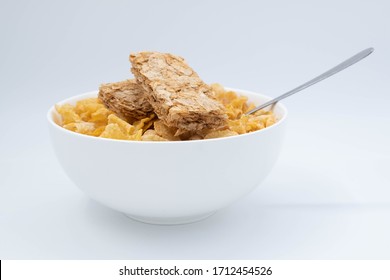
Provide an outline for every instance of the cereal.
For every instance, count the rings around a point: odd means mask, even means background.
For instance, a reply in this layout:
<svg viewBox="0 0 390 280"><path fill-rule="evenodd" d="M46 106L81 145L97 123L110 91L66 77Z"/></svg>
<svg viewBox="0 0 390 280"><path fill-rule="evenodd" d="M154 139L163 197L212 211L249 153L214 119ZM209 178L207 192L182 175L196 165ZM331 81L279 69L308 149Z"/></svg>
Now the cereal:
<svg viewBox="0 0 390 280"><path fill-rule="evenodd" d="M262 110L250 115L244 114L256 106L252 103L248 103L247 97L238 95L232 91L225 91L221 85L214 83L211 87L218 101L224 106L228 118L226 127L218 129L210 129L208 128L191 132L182 133L177 135L178 128L174 127L169 127L153 113L141 119L131 122L119 116L105 106L102 101L97 98L88 98L77 102L75 106L68 104L54 106L62 119L58 122L64 128L74 132L98 137L123 140L142 141L172 141L197 140L227 137L243 134L259 130L270 126L276 123L276 118L272 111L266 111Z"/></svg>
<svg viewBox="0 0 390 280"><path fill-rule="evenodd" d="M108 116L113 113L109 110L105 108L101 108L96 111L92 113L89 121L96 123L100 123L101 125L105 125L107 124Z"/></svg>
<svg viewBox="0 0 390 280"><path fill-rule="evenodd" d="M145 131L150 127L152 126L154 122L155 116L154 114L149 115L151 116L142 119L138 121L134 122L134 125L137 131L138 130L143 129L143 131Z"/></svg>
<svg viewBox="0 0 390 280"><path fill-rule="evenodd" d="M145 132L141 137L141 141L168 141L168 139L166 139L158 135L155 130L150 129L146 131Z"/></svg>
<svg viewBox="0 0 390 280"><path fill-rule="evenodd" d="M213 131L207 134L204 138L205 139L220 138L225 137L238 135L238 133L229 129L224 130L214 131Z"/></svg>
<svg viewBox="0 0 390 280"><path fill-rule="evenodd" d="M106 126L105 129L100 136L100 137L105 138L117 139L122 140L128 140L128 135L126 135L119 125L115 123L111 123Z"/></svg>
<svg viewBox="0 0 390 280"><path fill-rule="evenodd" d="M130 122L133 120L139 120L146 117L153 113L153 109L149 103L146 99L143 88L133 79L123 81L114 83L103 84L99 87L99 91L98 98L112 111L119 116L125 120Z"/></svg>
<svg viewBox="0 0 390 280"><path fill-rule="evenodd" d="M209 85L205 84L198 75L186 62L183 58L168 53L148 52L138 52L130 55L130 60L132 65L131 69L138 83L144 89L144 94L160 120L162 120L167 126L179 128L176 132L177 136L186 132L195 132L204 128L217 129L224 126L227 118L223 106L216 100L213 92Z"/></svg>
<svg viewBox="0 0 390 280"><path fill-rule="evenodd" d="M57 105L55 107L58 113L61 115L62 119L62 125L64 125L76 122L80 122L81 120L80 116L76 113L73 106L69 104L65 104L61 106Z"/></svg>
<svg viewBox="0 0 390 280"><path fill-rule="evenodd" d="M133 134L128 137L128 140L141 141L142 136L143 132L143 130L141 129L139 130L138 130Z"/></svg>
<svg viewBox="0 0 390 280"><path fill-rule="evenodd" d="M98 98L88 98L77 102L75 106L68 104L60 105L56 105L56 109L62 118L60 124L67 129L79 133L98 137L125 140L135 140L140 141L142 136L143 130L145 130L153 124L154 115L152 115L139 121L136 125L132 125L127 122L116 115L108 109L105 106Z"/></svg>
<svg viewBox="0 0 390 280"><path fill-rule="evenodd" d="M159 120L154 123L154 127L156 134L168 140L173 141L177 141L181 140L180 137L176 136L175 135L175 134L177 130L176 128L171 128L167 126L160 120Z"/></svg>
<svg viewBox="0 0 390 280"><path fill-rule="evenodd" d="M261 117L254 116L242 115L239 119L235 120L229 120L228 122L229 128L233 131L237 132L239 134L243 134L254 131L259 130L265 127L263 123L260 118Z"/></svg>
<svg viewBox="0 0 390 280"><path fill-rule="evenodd" d="M120 129L124 135L132 135L136 129L133 125L131 125L114 114L110 114L108 117L108 124L116 124Z"/></svg>
<svg viewBox="0 0 390 280"><path fill-rule="evenodd" d="M88 98L78 101L76 104L74 110L80 117L82 120L87 122L91 120L91 115L96 112L100 109L105 109L105 106L100 102L95 99L97 98Z"/></svg>
<svg viewBox="0 0 390 280"><path fill-rule="evenodd" d="M94 123L86 122L80 122L76 123L72 122L74 123L70 123L63 126L65 128L72 131L83 134L88 134L88 135L92 134L95 130L95 125Z"/></svg>

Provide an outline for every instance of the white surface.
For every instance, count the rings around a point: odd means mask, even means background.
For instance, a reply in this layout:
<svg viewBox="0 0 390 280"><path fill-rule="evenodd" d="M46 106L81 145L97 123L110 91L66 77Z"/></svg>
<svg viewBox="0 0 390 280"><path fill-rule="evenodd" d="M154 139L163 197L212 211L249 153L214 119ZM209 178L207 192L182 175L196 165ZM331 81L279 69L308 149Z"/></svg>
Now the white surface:
<svg viewBox="0 0 390 280"><path fill-rule="evenodd" d="M389 220L390 188L390 109L390 85L388 80L390 56L388 1L332 1L318 2L300 0L296 1L247 1L243 4L227 1L122 1L114 3L98 1L67 1L61 4L51 1L0 1L0 59L1 98L0 105L1 129L0 146L0 258L316 258L390 258ZM259 189L225 211L202 223L181 227L156 227L136 223L88 200L65 176L54 156L49 140L45 116L47 109L57 101L96 88L99 83L124 79L130 76L128 58L129 51L148 50L168 51L184 56L207 82L219 82L227 86L262 92L275 96L317 75L369 45L376 48L374 54L358 64L284 102L290 110L286 141L280 159L272 173Z"/></svg>

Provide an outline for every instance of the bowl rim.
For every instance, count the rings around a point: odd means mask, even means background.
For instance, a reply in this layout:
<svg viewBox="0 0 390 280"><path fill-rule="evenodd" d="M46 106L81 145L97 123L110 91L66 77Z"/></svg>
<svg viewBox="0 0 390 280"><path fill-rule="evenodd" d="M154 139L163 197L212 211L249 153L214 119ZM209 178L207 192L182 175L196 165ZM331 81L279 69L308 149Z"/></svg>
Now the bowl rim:
<svg viewBox="0 0 390 280"><path fill-rule="evenodd" d="M90 91L77 95L73 96L57 102L48 109L47 115L48 124L62 132L67 133L76 137L86 137L91 140L94 139L98 141L106 141L118 143L127 143L147 145L148 144L159 145L163 145L192 143L197 143L201 142L203 143L219 141L227 141L239 138L252 136L256 134L260 134L265 133L270 130L274 129L284 123L286 119L288 114L288 109L281 103L279 102L275 105L280 108L283 113L282 117L274 124L268 127L255 131L239 135L218 138L204 139L185 141L136 141L116 139L104 138L83 134L71 131L66 129L59 125L54 121L52 116L55 111L55 105L69 103L75 99L79 100L84 97L87 98L92 95L97 95L98 91L94 90L95 91ZM273 99L266 95L259 93L251 91L240 89L228 87L224 87L225 90L233 91L239 94L248 95L257 95L269 100Z"/></svg>

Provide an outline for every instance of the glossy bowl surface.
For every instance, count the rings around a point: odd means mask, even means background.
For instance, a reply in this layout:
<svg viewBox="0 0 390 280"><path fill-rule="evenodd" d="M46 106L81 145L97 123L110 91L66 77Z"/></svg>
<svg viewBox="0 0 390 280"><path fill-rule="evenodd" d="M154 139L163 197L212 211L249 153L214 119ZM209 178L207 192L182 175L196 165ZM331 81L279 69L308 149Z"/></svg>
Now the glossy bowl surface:
<svg viewBox="0 0 390 280"><path fill-rule="evenodd" d="M56 124L55 120L60 117L53 106L48 113L49 128L53 146L59 161L69 178L85 193L93 199L132 218L145 222L159 224L179 224L200 220L225 207L247 194L259 185L269 173L277 160L282 143L287 113L287 109L279 102L273 110L279 121L272 126L259 131L237 136L216 139L173 142L148 142L116 140L94 137L71 132ZM263 95L239 89L232 89L241 95L245 95L257 105L271 99ZM57 104L67 103L74 104L79 100L97 95L96 91L72 97Z"/></svg>

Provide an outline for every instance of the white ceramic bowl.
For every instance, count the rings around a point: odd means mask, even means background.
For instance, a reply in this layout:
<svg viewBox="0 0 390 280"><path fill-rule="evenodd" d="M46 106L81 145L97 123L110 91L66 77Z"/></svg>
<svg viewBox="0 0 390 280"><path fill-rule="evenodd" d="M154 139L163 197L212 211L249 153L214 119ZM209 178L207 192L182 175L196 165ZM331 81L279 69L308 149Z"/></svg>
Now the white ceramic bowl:
<svg viewBox="0 0 390 280"><path fill-rule="evenodd" d="M243 135L216 139L173 142L143 142L107 139L83 135L69 131L56 124L54 120L59 116L53 107L47 112L52 142L57 156L65 172L80 189L93 199L113 209L120 211L133 218L147 223L164 224L179 224L200 220L231 204L257 187L269 173L277 159L281 147L287 113L286 108L279 103L273 109L279 121L270 127ZM271 99L266 96L238 89L231 89L240 94L245 95L257 105ZM81 99L97 96L97 92L91 92L67 99L57 104L68 103L72 104Z"/></svg>

